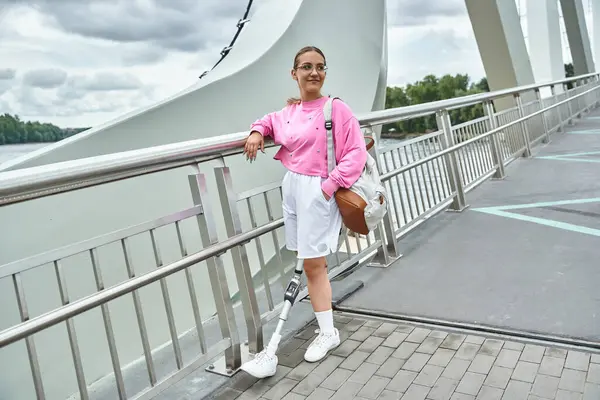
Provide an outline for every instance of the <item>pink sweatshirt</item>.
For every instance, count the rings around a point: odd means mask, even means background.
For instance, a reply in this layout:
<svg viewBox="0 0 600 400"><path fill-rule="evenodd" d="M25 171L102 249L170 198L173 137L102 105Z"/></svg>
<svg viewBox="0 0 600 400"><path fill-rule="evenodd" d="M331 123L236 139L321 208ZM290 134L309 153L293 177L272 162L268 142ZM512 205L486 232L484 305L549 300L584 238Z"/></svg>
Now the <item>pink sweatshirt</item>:
<svg viewBox="0 0 600 400"><path fill-rule="evenodd" d="M288 106L279 111L268 114L251 125L251 131L257 131L265 137L272 137L275 143L282 146L273 159L280 160L288 170L301 174L313 176L320 176L325 179L322 184L322 190L329 196L333 196L334 192L340 187L348 188L357 181L365 165L367 156L365 140L359 124L348 105L337 98L333 103L332 115L333 125L333 133L336 157L336 168L328 175L327 150L327 132L324 126L323 107L329 98L324 96L319 99Z"/></svg>

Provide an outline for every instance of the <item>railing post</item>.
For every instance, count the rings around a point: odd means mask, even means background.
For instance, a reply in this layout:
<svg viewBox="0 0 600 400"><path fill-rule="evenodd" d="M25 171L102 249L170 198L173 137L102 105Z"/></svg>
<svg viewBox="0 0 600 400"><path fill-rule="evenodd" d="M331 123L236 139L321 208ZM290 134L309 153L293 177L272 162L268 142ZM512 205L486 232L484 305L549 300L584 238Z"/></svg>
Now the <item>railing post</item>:
<svg viewBox="0 0 600 400"><path fill-rule="evenodd" d="M387 214L374 232L375 239L381 241L381 246L378 248L375 256L368 266L371 267L381 267L385 268L391 265L393 262L402 257L402 255L399 250L394 227L391 207L388 200L387 210ZM370 150L371 156L375 159L378 170L378 174L382 174L381 161L381 156L379 152L379 141L372 127L366 127L365 133L373 138L374 144ZM393 198L390 192L389 199ZM392 190L392 186L390 181L390 190Z"/></svg>
<svg viewBox="0 0 600 400"><path fill-rule="evenodd" d="M381 240L381 244L377 249L377 251L374 257L368 265L370 267L383 268L387 268L394 262L402 257L402 255L399 250L398 242L396 238L390 207L388 205L388 212L387 214L374 232L376 240Z"/></svg>
<svg viewBox="0 0 600 400"><path fill-rule="evenodd" d="M576 102L576 113L575 118L579 119L583 118L583 108L581 107L582 99L581 97L577 97ZM580 90L576 90L575 95L579 94L585 90L585 79L580 80L582 81L578 81L579 83L578 88L580 88Z"/></svg>
<svg viewBox="0 0 600 400"><path fill-rule="evenodd" d="M593 92L591 97L593 102L592 108L597 108L598 104L598 98L599 98L598 94L598 90L597 90ZM594 87L598 87L600 84L599 79L598 81L598 76L595 76L592 82L592 84Z"/></svg>
<svg viewBox="0 0 600 400"><path fill-rule="evenodd" d="M598 90L594 91L592 96L593 100L593 108L597 108L599 104L600 95ZM596 87L600 86L600 75L595 75L593 81L593 85Z"/></svg>
<svg viewBox="0 0 600 400"><path fill-rule="evenodd" d="M595 96L594 98L595 93L593 92L589 94L588 94L585 99L587 108L587 112L590 113L595 107L595 100L594 102ZM592 89L596 87L595 77L590 77L589 79L588 86L590 86L586 89Z"/></svg>
<svg viewBox="0 0 600 400"><path fill-rule="evenodd" d="M212 365L208 367L207 371L226 376L232 376L242 364L240 340L224 265L221 255L206 260L208 273L215 303L218 319L222 336L231 340L231 347L226 350L221 365ZM210 198L207 191L207 185L205 175L199 172L188 176L189 183L194 204L202 207L203 212L197 215L197 222L202 243L205 248L219 242L216 227L216 221L212 210Z"/></svg>
<svg viewBox="0 0 600 400"><path fill-rule="evenodd" d="M469 206L466 203L464 187L461 174L459 160L455 151L445 155L446 162L448 166L448 171L450 175L449 183L451 191L455 193L453 201L449 208L451 210L460 212ZM444 149L448 149L454 145L454 140L451 121L448 111L446 109L437 111L436 116L438 127L444 134L441 136Z"/></svg>
<svg viewBox="0 0 600 400"><path fill-rule="evenodd" d="M544 132L545 139L544 137L543 143L548 143L550 142L548 125L544 111L543 113L542 111L541 116ZM535 88L536 97L540 105L540 110L544 108L543 100L539 88Z"/></svg>
<svg viewBox="0 0 600 400"><path fill-rule="evenodd" d="M562 106L558 106L552 110L556 110L559 122L557 132L561 132L564 130L563 125L562 111ZM554 85L550 86L551 93L554 99L555 104L559 102L558 96L556 92L556 89Z"/></svg>
<svg viewBox="0 0 600 400"><path fill-rule="evenodd" d="M247 328L248 340L248 349L251 354L255 354L263 350L263 334L260 310L258 304L251 271L247 253L245 247L245 243L231 249L231 253ZM237 197L234 191L230 171L228 167L216 167L214 170L223 216L228 237L232 237L243 233L241 222L237 205Z"/></svg>
<svg viewBox="0 0 600 400"><path fill-rule="evenodd" d="M522 121L521 124L522 135L525 145L525 149L522 157L531 157L531 150L529 133L526 121ZM521 97L519 93L514 95L515 101L517 106L519 119L523 118L525 115Z"/></svg>
<svg viewBox="0 0 600 400"><path fill-rule="evenodd" d="M569 125L573 125L573 121L572 117L573 117L572 107L571 103L569 90L566 84L564 87L566 95L567 100L569 100L567 103L568 116L567 117L567 124Z"/></svg>
<svg viewBox="0 0 600 400"><path fill-rule="evenodd" d="M499 132L498 132L490 136L491 149L492 153L492 159L496 166L496 171L492 178L493 179L503 179L505 176L504 164L502 155L499 151L500 147L498 138ZM496 129L498 126L494 114L494 110L493 105L491 101L486 101L484 104L484 112L488 115L490 130Z"/></svg>

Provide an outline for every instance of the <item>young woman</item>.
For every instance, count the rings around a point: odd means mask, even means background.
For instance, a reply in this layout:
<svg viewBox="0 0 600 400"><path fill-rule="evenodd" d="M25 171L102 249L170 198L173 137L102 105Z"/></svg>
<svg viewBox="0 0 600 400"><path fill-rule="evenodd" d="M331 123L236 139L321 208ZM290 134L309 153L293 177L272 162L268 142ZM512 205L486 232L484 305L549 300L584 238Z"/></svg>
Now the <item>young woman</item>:
<svg viewBox="0 0 600 400"><path fill-rule="evenodd" d="M270 137L281 147L274 158L280 161L288 171L282 181L283 205L283 215L285 228L286 246L290 251L294 251L303 262L304 271L307 278L309 295L319 326L319 334L306 351L305 358L307 362L316 362L324 358L329 352L340 344L339 332L334 326L331 305L332 297L325 256L336 251L342 220L334 196L339 187L349 188L358 179L366 163L367 153L364 137L357 120L348 106L340 100L334 100L332 110L333 132L337 167L328 175L327 140L323 110L328 97L321 95L321 89L326 77L327 64L323 52L316 47L310 46L301 49L295 57L291 75L298 85L301 98L288 100L287 106L281 110L267 115L252 124L251 133L246 142L244 152L249 160L254 160L259 149L264 152L264 137Z"/></svg>

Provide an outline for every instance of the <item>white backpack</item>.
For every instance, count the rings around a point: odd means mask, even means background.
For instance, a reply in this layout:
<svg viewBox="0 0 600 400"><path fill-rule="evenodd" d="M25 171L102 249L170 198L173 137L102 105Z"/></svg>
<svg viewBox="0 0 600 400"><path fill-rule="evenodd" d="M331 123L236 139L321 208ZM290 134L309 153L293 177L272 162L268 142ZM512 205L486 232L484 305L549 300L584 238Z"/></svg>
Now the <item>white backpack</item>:
<svg viewBox="0 0 600 400"><path fill-rule="evenodd" d="M387 212L388 195L380 180L376 160L367 152L367 161L362 173L358 179L348 190L357 195L363 200L366 205L361 205L362 202L354 196L350 196L344 195L342 200L337 195L336 198L345 224L347 228L361 234L367 234L375 229L383 219ZM335 168L336 162L333 135L332 106L333 102L338 97L334 97L327 100L323 110L325 121L325 127L327 131L328 159L328 168L329 174ZM344 201L349 207L343 207L339 201ZM365 219L357 222L357 218Z"/></svg>

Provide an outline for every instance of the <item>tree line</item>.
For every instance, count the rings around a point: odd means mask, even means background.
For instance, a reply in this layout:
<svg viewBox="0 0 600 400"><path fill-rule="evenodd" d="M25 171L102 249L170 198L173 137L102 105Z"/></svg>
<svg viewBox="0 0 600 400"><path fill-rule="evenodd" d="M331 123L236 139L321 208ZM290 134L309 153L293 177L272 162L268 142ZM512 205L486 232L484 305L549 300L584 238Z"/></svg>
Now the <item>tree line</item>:
<svg viewBox="0 0 600 400"><path fill-rule="evenodd" d="M487 78L483 78L477 82L472 82L467 74L458 74L454 76L447 74L439 78L434 75L427 75L423 79L402 87L388 87L386 95L386 109L418 104L485 92L489 92ZM437 130L437 123L435 114L423 117L383 125L382 134L389 137L402 137L408 134L426 133ZM451 110L449 114L453 125L469 121L484 116L482 104ZM564 65L566 78L574 76L574 71L572 63ZM568 83L568 88L572 89L572 84Z"/></svg>
<svg viewBox="0 0 600 400"><path fill-rule="evenodd" d="M61 128L55 125L48 123L41 123L37 121L22 121L18 115L11 115L6 113L0 116L0 145L9 144L39 143L50 142L56 142L90 128Z"/></svg>
<svg viewBox="0 0 600 400"><path fill-rule="evenodd" d="M418 81L408 84L404 87L387 87L385 109L418 104L485 92L489 91L487 79L483 78L477 82L472 82L468 74L457 74L453 76L448 74L439 77L430 74ZM37 143L44 142L55 142L89 129L90 128L61 128L49 123L41 123L37 121L22 121L18 115L5 114L0 116L0 145L7 144ZM437 124L435 114L423 117L384 125L382 131L385 136L403 136L407 134L413 134L424 133L437 130ZM458 124L484 116L483 107L479 104L450 111L450 117L453 124ZM565 64L565 73L566 77L574 76L573 64Z"/></svg>
<svg viewBox="0 0 600 400"><path fill-rule="evenodd" d="M451 75L447 74L439 78L433 75L429 75L414 83L408 84L404 87L388 87L386 94L386 109L413 105L448 99L456 97L481 93L490 91L486 78L482 78L479 82L471 82L468 74L461 74ZM422 117L383 125L382 133L388 136L402 136L413 133L424 133L437 130L436 115L429 115ZM482 104L450 110L451 123L456 124L484 116Z"/></svg>

